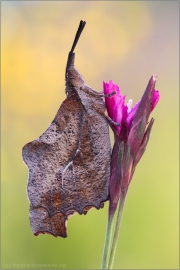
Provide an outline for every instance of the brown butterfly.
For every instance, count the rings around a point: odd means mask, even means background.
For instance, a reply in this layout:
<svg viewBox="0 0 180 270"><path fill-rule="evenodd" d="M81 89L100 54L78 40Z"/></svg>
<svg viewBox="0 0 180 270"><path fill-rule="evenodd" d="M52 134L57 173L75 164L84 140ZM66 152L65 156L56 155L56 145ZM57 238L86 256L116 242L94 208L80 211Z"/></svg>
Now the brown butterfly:
<svg viewBox="0 0 180 270"><path fill-rule="evenodd" d="M68 58L65 76L67 97L60 107L54 119L46 131L37 139L27 144L23 148L23 158L29 170L29 178L27 187L27 191L30 203L30 222L32 230L35 235L42 233L48 233L56 236L67 237L67 232L66 223L69 217L77 212L80 214L86 214L89 209L93 207L99 209L103 206L103 202L108 201L108 189L110 170L111 150L108 126L108 122L115 124L105 113L105 105L102 93L98 93L86 85L81 75L74 66L75 55L74 50L86 22L81 21L75 37L73 45L69 53Z"/></svg>

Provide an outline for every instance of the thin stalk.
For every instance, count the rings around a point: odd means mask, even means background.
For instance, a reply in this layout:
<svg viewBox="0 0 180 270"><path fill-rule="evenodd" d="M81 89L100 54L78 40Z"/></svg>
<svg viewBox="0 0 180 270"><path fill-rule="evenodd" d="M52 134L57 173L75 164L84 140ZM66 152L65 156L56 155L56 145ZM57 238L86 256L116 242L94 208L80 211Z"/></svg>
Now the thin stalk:
<svg viewBox="0 0 180 270"><path fill-rule="evenodd" d="M125 194L121 194L118 210L117 218L116 223L112 245L112 247L109 260L108 269L112 269L115 255L117 245L119 236L120 229L122 217L125 201L126 196L126 192Z"/></svg>
<svg viewBox="0 0 180 270"><path fill-rule="evenodd" d="M108 220L107 224L105 240L104 247L103 255L102 260L102 264L101 269L108 269L108 265L109 259L111 248L111 243L113 227L114 214L108 214Z"/></svg>

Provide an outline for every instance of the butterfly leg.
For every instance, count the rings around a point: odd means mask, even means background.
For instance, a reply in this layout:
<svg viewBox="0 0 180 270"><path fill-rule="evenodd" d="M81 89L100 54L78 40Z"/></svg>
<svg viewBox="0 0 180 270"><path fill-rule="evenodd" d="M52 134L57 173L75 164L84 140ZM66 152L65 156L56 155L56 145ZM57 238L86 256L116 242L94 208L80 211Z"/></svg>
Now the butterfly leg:
<svg viewBox="0 0 180 270"><path fill-rule="evenodd" d="M116 94L116 92L114 91L109 94L105 94L102 92L97 92L89 87L87 86L85 87L80 87L80 91L81 90L90 95L95 96L106 97L104 98L109 97L110 97Z"/></svg>
<svg viewBox="0 0 180 270"><path fill-rule="evenodd" d="M111 97L116 94L116 91L114 91L109 94L104 94L105 99L106 98Z"/></svg>
<svg viewBox="0 0 180 270"><path fill-rule="evenodd" d="M110 126L112 125L113 126L120 126L120 123L114 122L110 117L105 114L106 113L96 107L94 109L106 119Z"/></svg>
<svg viewBox="0 0 180 270"><path fill-rule="evenodd" d="M89 95L91 95L95 97L99 96L100 98L100 96L105 97L110 97L117 93L114 91L111 93L106 95L103 93L99 93L92 89L86 85L85 87L80 87L80 90L86 93ZM100 114L104 116L104 119L105 117L110 126L120 126L120 124L113 121L110 117L106 115L104 111L96 106L93 106L94 110ZM77 93L79 90L77 89L76 89ZM105 107L104 105L104 109L105 111Z"/></svg>

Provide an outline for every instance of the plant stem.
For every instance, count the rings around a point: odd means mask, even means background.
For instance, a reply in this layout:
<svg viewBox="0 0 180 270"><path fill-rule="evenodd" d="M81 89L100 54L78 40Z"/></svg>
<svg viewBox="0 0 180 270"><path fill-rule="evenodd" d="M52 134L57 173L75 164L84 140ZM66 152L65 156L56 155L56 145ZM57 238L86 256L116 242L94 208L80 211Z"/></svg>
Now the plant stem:
<svg viewBox="0 0 180 270"><path fill-rule="evenodd" d="M116 223L115 232L114 230L114 235L113 239L111 252L109 260L108 269L112 269L115 255L117 245L119 236L120 229L122 217L125 201L126 195L126 194L127 193L123 194L121 192L121 195L118 209L118 213Z"/></svg>
<svg viewBox="0 0 180 270"><path fill-rule="evenodd" d="M102 260L102 264L101 269L108 269L109 258L111 249L111 242L113 227L114 214L110 214L109 212L108 216L108 220L107 224L106 235L105 239L103 255Z"/></svg>

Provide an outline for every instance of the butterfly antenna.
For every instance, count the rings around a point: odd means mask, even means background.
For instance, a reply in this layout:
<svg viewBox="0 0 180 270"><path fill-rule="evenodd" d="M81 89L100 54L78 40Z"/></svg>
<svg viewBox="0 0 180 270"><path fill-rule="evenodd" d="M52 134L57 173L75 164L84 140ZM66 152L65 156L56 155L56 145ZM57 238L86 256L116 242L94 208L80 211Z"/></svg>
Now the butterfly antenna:
<svg viewBox="0 0 180 270"><path fill-rule="evenodd" d="M74 40L72 47L69 53L67 63L65 77L67 81L67 76L68 68L72 65L74 65L74 61L75 55L74 50L77 44L81 34L85 26L86 22L81 20L77 31Z"/></svg>
<svg viewBox="0 0 180 270"><path fill-rule="evenodd" d="M85 26L86 22L81 20L76 34L72 47L70 53L73 53L78 41L83 30Z"/></svg>

